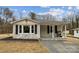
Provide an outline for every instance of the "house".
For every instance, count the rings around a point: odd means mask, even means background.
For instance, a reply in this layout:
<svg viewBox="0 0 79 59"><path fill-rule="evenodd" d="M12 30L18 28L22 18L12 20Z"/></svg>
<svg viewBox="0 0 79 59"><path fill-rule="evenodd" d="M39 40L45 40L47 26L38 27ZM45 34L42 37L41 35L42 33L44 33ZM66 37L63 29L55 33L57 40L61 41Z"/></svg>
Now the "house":
<svg viewBox="0 0 79 59"><path fill-rule="evenodd" d="M79 28L75 28L74 30L73 28L74 33L74 37L79 37Z"/></svg>
<svg viewBox="0 0 79 59"><path fill-rule="evenodd" d="M28 19L27 18L17 21L13 22L13 38L15 38L20 39L18 38L23 39L34 39L47 38L61 37L64 35L61 35L61 34L63 30L62 31L64 24L65 26L64 22L60 21L44 20L38 20Z"/></svg>

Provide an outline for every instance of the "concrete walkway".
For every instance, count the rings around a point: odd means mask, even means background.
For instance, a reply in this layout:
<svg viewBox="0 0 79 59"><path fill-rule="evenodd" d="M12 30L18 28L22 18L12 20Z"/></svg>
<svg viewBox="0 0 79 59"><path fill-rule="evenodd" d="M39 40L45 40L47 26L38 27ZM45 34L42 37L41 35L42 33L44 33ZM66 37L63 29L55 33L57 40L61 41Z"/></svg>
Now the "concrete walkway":
<svg viewBox="0 0 79 59"><path fill-rule="evenodd" d="M65 41L66 40L41 40L41 43L49 49L49 53L79 53L79 44L74 43Z"/></svg>

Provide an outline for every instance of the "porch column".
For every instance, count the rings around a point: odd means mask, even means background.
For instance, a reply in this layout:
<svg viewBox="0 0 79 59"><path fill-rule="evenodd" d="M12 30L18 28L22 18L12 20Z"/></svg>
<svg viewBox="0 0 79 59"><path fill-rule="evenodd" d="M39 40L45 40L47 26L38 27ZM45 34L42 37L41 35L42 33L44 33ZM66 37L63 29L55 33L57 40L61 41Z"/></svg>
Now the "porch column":
<svg viewBox="0 0 79 59"><path fill-rule="evenodd" d="M52 27L52 38L56 37L54 35L54 24Z"/></svg>
<svg viewBox="0 0 79 59"><path fill-rule="evenodd" d="M23 25L20 26L22 26L21 30L22 28L22 34L23 32Z"/></svg>
<svg viewBox="0 0 79 59"><path fill-rule="evenodd" d="M37 34L40 39L40 25L37 25Z"/></svg>
<svg viewBox="0 0 79 59"><path fill-rule="evenodd" d="M16 25L13 25L13 35L17 34L16 33Z"/></svg>
<svg viewBox="0 0 79 59"><path fill-rule="evenodd" d="M32 29L30 24L30 33L32 33L31 30Z"/></svg>
<svg viewBox="0 0 79 59"><path fill-rule="evenodd" d="M65 34L64 32L65 39L67 37L66 32L66 23L65 26Z"/></svg>
<svg viewBox="0 0 79 59"><path fill-rule="evenodd" d="M61 36L64 36L62 35L63 29L63 25L61 25Z"/></svg>

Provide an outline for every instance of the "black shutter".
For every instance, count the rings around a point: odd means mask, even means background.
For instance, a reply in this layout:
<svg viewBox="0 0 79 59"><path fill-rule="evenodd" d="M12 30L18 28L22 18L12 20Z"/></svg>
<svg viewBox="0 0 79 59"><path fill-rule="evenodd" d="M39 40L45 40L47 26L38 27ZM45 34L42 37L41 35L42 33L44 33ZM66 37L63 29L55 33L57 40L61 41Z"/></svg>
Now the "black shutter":
<svg viewBox="0 0 79 59"><path fill-rule="evenodd" d="M31 29L32 27L31 32L34 33L34 26L32 24Z"/></svg>
<svg viewBox="0 0 79 59"><path fill-rule="evenodd" d="M35 25L35 34L37 34L37 25Z"/></svg>
<svg viewBox="0 0 79 59"><path fill-rule="evenodd" d="M16 34L18 34L18 25L16 25Z"/></svg>
<svg viewBox="0 0 79 59"><path fill-rule="evenodd" d="M52 25L51 27L51 30L50 30L52 34Z"/></svg>
<svg viewBox="0 0 79 59"><path fill-rule="evenodd" d="M49 35L49 25L47 25L47 32Z"/></svg>
<svg viewBox="0 0 79 59"><path fill-rule="evenodd" d="M55 25L55 33L57 33L57 25Z"/></svg>
<svg viewBox="0 0 79 59"><path fill-rule="evenodd" d="M20 24L19 29L19 33L22 33L22 26Z"/></svg>

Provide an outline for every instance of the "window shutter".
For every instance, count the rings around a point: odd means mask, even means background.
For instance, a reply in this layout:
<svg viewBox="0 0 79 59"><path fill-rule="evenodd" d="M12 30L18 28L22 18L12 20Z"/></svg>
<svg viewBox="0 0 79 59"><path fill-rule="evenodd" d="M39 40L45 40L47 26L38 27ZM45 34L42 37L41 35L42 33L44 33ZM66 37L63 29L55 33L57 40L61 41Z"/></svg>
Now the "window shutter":
<svg viewBox="0 0 79 59"><path fill-rule="evenodd" d="M49 35L49 25L47 25L47 32Z"/></svg>
<svg viewBox="0 0 79 59"><path fill-rule="evenodd" d="M52 25L51 27L50 30L51 28L50 32L52 33Z"/></svg>
<svg viewBox="0 0 79 59"><path fill-rule="evenodd" d="M34 26L32 24L31 29L32 27L31 32L34 33Z"/></svg>
<svg viewBox="0 0 79 59"><path fill-rule="evenodd" d="M35 34L37 34L37 25L35 25Z"/></svg>
<svg viewBox="0 0 79 59"><path fill-rule="evenodd" d="M19 29L19 33L22 33L22 26L20 24Z"/></svg>
<svg viewBox="0 0 79 59"><path fill-rule="evenodd" d="M16 31L15 29L17 35L18 33L18 25L16 25Z"/></svg>

